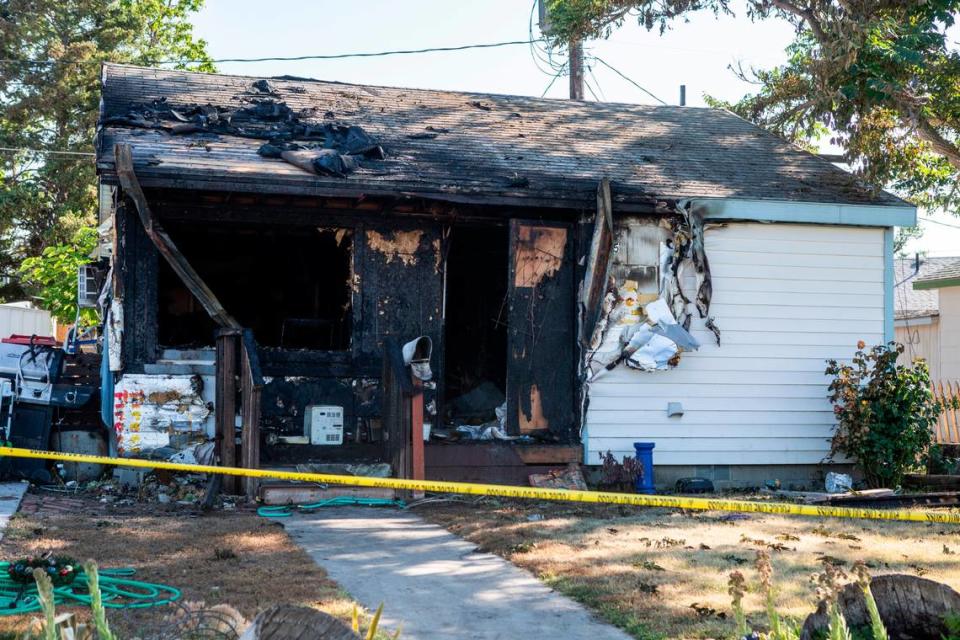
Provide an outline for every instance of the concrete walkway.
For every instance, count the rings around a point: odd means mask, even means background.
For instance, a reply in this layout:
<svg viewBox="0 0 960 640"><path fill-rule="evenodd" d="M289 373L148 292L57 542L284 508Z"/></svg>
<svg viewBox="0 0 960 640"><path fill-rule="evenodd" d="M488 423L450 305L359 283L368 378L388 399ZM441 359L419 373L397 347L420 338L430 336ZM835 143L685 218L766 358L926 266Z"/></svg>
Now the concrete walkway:
<svg viewBox="0 0 960 640"><path fill-rule="evenodd" d="M604 640L630 640L627 634L594 618L585 608L551 590L531 575L495 555L475 552L475 546L410 513L385 508L354 508L322 509L308 515L298 515L282 521L291 537L349 593L371 611L384 602L383 628L392 630L403 624L402 640L493 640L549 638Z"/></svg>
<svg viewBox="0 0 960 640"><path fill-rule="evenodd" d="M3 534L11 517L15 514L27 489L30 484L23 482L0 482L0 540L2 540Z"/></svg>

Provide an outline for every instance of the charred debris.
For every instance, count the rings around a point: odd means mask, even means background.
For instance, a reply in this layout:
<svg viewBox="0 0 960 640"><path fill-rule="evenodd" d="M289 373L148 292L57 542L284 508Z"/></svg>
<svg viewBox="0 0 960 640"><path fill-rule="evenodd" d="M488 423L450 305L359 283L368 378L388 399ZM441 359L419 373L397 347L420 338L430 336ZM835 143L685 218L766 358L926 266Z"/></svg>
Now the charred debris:
<svg viewBox="0 0 960 640"><path fill-rule="evenodd" d="M207 134L211 136L226 135L266 140L257 153L266 158L281 159L308 172L343 178L360 167L387 158L384 149L362 127L336 121L334 113L329 111L319 115L316 108L295 111L279 98L279 94L266 79L252 83L249 93L239 96L244 106L234 107L196 104L174 107L163 98L132 106L127 114L103 119L106 125L162 130L172 135Z"/></svg>

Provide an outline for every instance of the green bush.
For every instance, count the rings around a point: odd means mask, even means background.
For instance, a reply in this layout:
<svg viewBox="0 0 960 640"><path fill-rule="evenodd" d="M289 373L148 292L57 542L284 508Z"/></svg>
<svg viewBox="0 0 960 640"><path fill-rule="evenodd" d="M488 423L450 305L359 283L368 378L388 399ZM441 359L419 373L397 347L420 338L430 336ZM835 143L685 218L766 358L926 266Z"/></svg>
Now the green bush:
<svg viewBox="0 0 960 640"><path fill-rule="evenodd" d="M930 388L929 369L922 359L909 366L897 364L897 358L903 351L903 346L893 342L866 350L861 341L850 365L829 359L826 374L834 377L828 389L837 424L831 447L831 457L841 455L854 459L863 473L866 481L871 487L897 487L904 474L919 463L933 442L935 424L943 408L935 399Z"/></svg>
<svg viewBox="0 0 960 640"><path fill-rule="evenodd" d="M90 262L90 255L96 247L98 240L97 230L93 228L81 228L74 235L69 243L53 245L45 248L40 256L27 258L22 263L19 270L25 284L35 295L40 307L48 311L61 322L71 323L76 319L78 299L78 268ZM91 309L84 309L80 320L87 324L94 324L96 317L95 312Z"/></svg>

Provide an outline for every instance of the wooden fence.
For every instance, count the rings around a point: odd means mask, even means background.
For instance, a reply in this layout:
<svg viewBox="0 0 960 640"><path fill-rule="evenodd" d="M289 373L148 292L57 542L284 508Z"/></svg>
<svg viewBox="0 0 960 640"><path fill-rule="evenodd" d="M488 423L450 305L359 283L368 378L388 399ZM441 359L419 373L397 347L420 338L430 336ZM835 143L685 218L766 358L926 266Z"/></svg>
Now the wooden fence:
<svg viewBox="0 0 960 640"><path fill-rule="evenodd" d="M941 444L960 444L960 410L947 405L939 419L936 429L936 441ZM960 381L937 381L932 384L932 390L936 399L946 405L951 404L960 397Z"/></svg>

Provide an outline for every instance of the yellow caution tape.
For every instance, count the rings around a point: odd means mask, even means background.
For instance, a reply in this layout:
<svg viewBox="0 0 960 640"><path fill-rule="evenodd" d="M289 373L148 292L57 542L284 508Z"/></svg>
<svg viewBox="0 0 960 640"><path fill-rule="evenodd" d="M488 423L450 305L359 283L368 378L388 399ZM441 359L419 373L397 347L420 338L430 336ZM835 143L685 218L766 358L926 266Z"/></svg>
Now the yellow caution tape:
<svg viewBox="0 0 960 640"><path fill-rule="evenodd" d="M412 491L497 496L501 497L668 508L844 518L906 521L960 524L960 513L951 511L913 510L889 510L721 499L617 493L611 492L556 489L456 482L353 476L175 463L131 458L119 458L6 447L0 447L0 456L51 460L198 473L206 473L248 477Z"/></svg>

